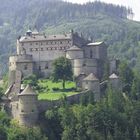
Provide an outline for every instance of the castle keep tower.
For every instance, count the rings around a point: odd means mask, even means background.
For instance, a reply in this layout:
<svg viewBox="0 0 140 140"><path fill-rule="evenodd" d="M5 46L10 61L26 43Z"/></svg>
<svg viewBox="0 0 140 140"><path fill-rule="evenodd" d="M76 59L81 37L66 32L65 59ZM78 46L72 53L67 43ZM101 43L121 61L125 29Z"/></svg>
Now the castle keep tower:
<svg viewBox="0 0 140 140"><path fill-rule="evenodd" d="M19 101L19 105L18 103L19 108L19 112L18 110L19 116L19 122L21 125L30 126L34 125L37 121L38 117L37 100L37 95L32 89L29 85L24 89L24 91L19 94L18 93Z"/></svg>

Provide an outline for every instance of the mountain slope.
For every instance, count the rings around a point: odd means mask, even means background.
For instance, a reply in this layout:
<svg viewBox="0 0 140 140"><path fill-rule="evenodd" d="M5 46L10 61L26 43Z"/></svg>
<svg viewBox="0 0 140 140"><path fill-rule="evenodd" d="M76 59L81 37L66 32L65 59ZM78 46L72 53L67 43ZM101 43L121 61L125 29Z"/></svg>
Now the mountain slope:
<svg viewBox="0 0 140 140"><path fill-rule="evenodd" d="M133 21L127 19L128 16L133 14L132 10L124 7L115 5L102 3L100 2L88 3L84 5L75 4L64 2L57 0L29 0L31 1L23 0L12 0L14 1L5 0L1 6L0 4L0 57L2 69L3 73L7 69L7 65L3 65L8 62L8 56L15 53L16 46L15 48L16 39L19 35L24 34L26 30L30 27L36 26L41 31L46 32L46 34L51 34L69 32L70 29L73 29L89 39L89 37L94 41L104 40L109 46L109 55L112 57L118 57L124 59L129 59L130 65L138 67L140 64L139 60L140 54L140 23Z"/></svg>

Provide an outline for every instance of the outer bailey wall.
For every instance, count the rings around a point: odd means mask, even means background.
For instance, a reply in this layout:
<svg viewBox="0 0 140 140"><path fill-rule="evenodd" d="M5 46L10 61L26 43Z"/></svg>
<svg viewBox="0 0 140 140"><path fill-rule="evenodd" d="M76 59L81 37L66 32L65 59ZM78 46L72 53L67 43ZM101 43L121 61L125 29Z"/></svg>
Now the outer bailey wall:
<svg viewBox="0 0 140 140"><path fill-rule="evenodd" d="M60 106L61 103L60 100L48 101L50 100L45 101L47 100L40 100L38 103L38 109L40 113L52 108L52 107L56 106ZM87 90L78 94L73 95L66 98L67 102L67 103L71 104L78 103L80 102L80 98L82 95L87 93L89 91Z"/></svg>

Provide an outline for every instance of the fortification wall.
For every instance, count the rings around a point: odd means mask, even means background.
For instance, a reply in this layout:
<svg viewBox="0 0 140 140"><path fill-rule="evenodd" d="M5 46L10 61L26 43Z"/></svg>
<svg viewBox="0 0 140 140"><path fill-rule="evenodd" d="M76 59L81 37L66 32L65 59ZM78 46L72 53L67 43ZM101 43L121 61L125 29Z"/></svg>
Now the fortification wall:
<svg viewBox="0 0 140 140"><path fill-rule="evenodd" d="M51 107L60 106L61 105L61 101L59 100L50 101L48 100L42 100L38 101L38 109L40 113L48 110L49 109L53 108ZM66 98L67 103L71 104L78 103L79 103L80 99L80 97L84 94L86 94L87 90L82 92L81 93L70 96Z"/></svg>

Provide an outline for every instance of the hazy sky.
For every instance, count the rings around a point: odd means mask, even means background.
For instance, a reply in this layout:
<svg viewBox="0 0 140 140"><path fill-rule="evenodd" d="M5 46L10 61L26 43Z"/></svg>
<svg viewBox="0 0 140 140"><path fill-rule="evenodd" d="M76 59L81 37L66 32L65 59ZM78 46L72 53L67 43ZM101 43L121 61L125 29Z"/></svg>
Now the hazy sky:
<svg viewBox="0 0 140 140"><path fill-rule="evenodd" d="M140 21L140 0L99 0L107 3L111 3L123 5L129 7L131 7L132 8L135 15L134 20L136 20ZM64 1L69 1L75 3L85 3L91 1L91 2L95 0L66 0Z"/></svg>

